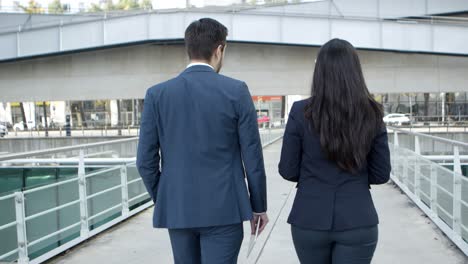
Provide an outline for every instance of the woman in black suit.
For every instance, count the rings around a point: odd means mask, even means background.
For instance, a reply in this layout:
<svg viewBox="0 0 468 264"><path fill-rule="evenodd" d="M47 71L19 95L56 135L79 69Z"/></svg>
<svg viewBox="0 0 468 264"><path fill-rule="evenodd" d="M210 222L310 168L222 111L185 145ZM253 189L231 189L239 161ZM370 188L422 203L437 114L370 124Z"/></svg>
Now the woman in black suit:
<svg viewBox="0 0 468 264"><path fill-rule="evenodd" d="M333 39L321 47L316 62L310 99L294 103L291 110L285 132L278 172L288 181L297 182L297 192L292 210L288 220L292 227L292 235L296 252L302 264L367 264L371 262L378 240L378 218L369 189L371 184L382 184L388 182L391 169L386 128L382 120L383 116L382 107L373 99L366 86L358 56L354 48L348 41Z"/></svg>

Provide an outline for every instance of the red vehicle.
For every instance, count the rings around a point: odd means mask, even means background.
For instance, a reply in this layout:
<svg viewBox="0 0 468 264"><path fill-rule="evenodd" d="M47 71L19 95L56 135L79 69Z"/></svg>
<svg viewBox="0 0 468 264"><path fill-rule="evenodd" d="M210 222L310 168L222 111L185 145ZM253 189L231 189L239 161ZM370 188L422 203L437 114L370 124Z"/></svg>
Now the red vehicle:
<svg viewBox="0 0 468 264"><path fill-rule="evenodd" d="M270 118L267 116L259 116L258 115L257 120L259 124L268 123L270 122Z"/></svg>

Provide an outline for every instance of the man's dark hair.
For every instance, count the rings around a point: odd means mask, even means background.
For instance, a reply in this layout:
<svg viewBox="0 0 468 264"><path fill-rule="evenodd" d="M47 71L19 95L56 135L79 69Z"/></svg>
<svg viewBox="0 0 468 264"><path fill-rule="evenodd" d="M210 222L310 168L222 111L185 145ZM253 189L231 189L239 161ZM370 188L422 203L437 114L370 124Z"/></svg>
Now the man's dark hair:
<svg viewBox="0 0 468 264"><path fill-rule="evenodd" d="M208 18L202 18L202 19L192 22L187 28L185 32L185 44L188 55L190 59L200 59L208 61L210 60L212 56L215 49L220 45L225 45L228 32L227 28L216 20Z"/></svg>

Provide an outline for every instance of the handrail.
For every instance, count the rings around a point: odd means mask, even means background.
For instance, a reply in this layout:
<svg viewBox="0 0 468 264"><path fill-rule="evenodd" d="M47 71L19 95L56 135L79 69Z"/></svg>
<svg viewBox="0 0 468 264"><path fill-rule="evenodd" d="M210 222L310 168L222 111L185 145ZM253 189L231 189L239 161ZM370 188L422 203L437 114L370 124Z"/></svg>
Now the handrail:
<svg viewBox="0 0 468 264"><path fill-rule="evenodd" d="M14 159L24 158L32 156L36 156L55 153L82 149L102 146L111 145L130 142L138 140L138 137L134 137L130 138L122 139L93 143L85 144L73 146L62 147L44 150L26 152L15 154L11 154L0 156L0 161L4 161Z"/></svg>
<svg viewBox="0 0 468 264"><path fill-rule="evenodd" d="M45 164L57 163L62 164L78 164L80 158L49 158L51 159L44 158L39 159L19 159L7 160L7 164L13 163L16 164L29 164L31 163L40 164L44 163ZM93 164L101 164L105 163L106 165L111 164L120 164L131 163L135 162L136 158L134 157L132 158L84 158L84 162L88 165Z"/></svg>
<svg viewBox="0 0 468 264"><path fill-rule="evenodd" d="M392 168L391 178L396 185L440 228L443 233L468 256L468 244L466 241L466 235L461 230L468 230L468 224L463 216L468 211L468 203L464 199L466 191L462 186L468 183L468 178L462 175L461 159L464 157L460 153L460 147L464 147L468 146L466 143L415 132L400 129L392 127L387 127L394 132L394 143L390 144ZM453 170L448 169L441 164L429 160L426 155L421 155L421 139L427 139L449 144L453 152ZM401 146L398 138L400 133L410 135L414 140L414 146L407 147ZM425 174L422 173L422 166L426 167ZM425 188L422 187L422 181L426 181Z"/></svg>
<svg viewBox="0 0 468 264"><path fill-rule="evenodd" d="M400 133L417 136L419 137L426 138L450 144L457 146L464 147L468 148L468 143L462 142L444 138L416 132L404 130L404 129L388 126L386 127Z"/></svg>

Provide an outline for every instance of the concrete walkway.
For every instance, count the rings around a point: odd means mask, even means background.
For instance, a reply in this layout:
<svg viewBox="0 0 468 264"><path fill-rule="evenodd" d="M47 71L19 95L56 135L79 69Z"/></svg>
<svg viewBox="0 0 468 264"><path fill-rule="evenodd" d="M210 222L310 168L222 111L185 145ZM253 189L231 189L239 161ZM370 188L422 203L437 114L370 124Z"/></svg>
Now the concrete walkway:
<svg viewBox="0 0 468 264"><path fill-rule="evenodd" d="M374 187L372 191L381 220L379 245L373 263L382 264L443 264L457 264L468 263L468 259L439 231L435 225L392 184L387 184L382 186ZM151 225L152 209L148 209L127 221L49 261L51 263L81 264L106 263L124 264L137 263L173 263L167 230L153 229ZM295 193L294 185L285 181L278 175L277 171L281 142L277 142L264 150L268 180L270 224L258 240L250 257L246 258L247 246L250 238L248 222L244 224L245 236L238 263L260 263L264 264L277 263L286 264L299 263L295 254L290 234L290 227L286 222L293 200Z"/></svg>

